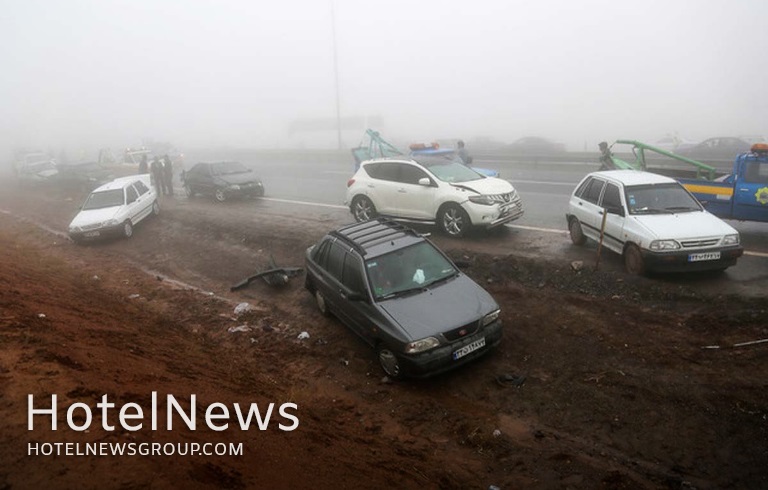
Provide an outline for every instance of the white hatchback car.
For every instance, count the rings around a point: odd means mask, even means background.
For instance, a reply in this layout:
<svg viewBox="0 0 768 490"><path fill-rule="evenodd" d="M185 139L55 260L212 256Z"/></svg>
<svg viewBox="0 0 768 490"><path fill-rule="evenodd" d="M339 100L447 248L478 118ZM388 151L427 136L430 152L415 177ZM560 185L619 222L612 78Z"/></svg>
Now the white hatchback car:
<svg viewBox="0 0 768 490"><path fill-rule="evenodd" d="M71 222L68 229L70 238L76 242L80 242L110 236L119 236L130 237L133 233L133 227L149 215L157 215L160 211L156 189L151 184L149 174L140 174L116 179L99 187L92 191L82 206L80 211Z"/></svg>
<svg viewBox="0 0 768 490"><path fill-rule="evenodd" d="M581 245L589 238L599 242L604 218L603 246L624 256L625 269L630 273L641 274L648 271L722 270L734 265L743 252L738 231L704 209L696 199L679 183L671 178L651 173L631 170L615 170L590 173L580 182L571 196L566 217L573 244Z"/></svg>
<svg viewBox="0 0 768 490"><path fill-rule="evenodd" d="M508 181L483 175L454 160L437 157L416 157L415 159L405 158L382 158L362 162L359 169L347 184L348 188L345 202L357 221L365 221L380 215L402 220L421 222L436 222L445 233L452 236L462 236L473 226L492 228L514 220L523 215L523 207L518 193Z"/></svg>

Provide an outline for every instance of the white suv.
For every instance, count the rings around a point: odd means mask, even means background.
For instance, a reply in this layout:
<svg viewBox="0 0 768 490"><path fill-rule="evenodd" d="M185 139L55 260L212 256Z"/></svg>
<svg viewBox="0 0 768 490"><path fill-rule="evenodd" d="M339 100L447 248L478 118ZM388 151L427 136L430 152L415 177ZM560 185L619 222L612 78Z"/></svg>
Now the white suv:
<svg viewBox="0 0 768 490"><path fill-rule="evenodd" d="M733 265L743 253L738 232L730 226L704 209L696 199L678 182L670 178L652 173L629 170L615 170L590 173L580 182L571 196L566 216L571 239L577 246L585 243L586 237L599 242L602 230L604 247L623 255L626 270L631 273L640 274L649 271L723 270Z"/></svg>
<svg viewBox="0 0 768 490"><path fill-rule="evenodd" d="M417 159L403 158L386 158L364 161L353 177L347 183L348 188L345 202L357 221L365 221L380 215L408 221L436 222L445 233L452 236L462 236L473 226L492 228L517 219L523 214L521 199L512 184L499 178L487 177L454 160L436 157L418 157Z"/></svg>

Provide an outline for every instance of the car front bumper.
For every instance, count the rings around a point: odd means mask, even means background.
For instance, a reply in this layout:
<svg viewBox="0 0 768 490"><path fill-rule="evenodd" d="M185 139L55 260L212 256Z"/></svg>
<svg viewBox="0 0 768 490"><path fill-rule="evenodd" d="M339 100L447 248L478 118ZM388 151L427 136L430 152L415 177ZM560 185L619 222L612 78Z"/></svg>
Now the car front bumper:
<svg viewBox="0 0 768 490"><path fill-rule="evenodd" d="M489 205L476 204L470 201L463 202L463 207L468 214L473 226L492 228L500 226L520 218L524 213L522 202L519 198L509 203Z"/></svg>
<svg viewBox="0 0 768 490"><path fill-rule="evenodd" d="M240 184L238 188L231 187L226 187L223 189L225 194L229 197L244 196L260 196L264 195L264 188L261 182L254 183Z"/></svg>
<svg viewBox="0 0 768 490"><path fill-rule="evenodd" d="M410 377L421 378L435 375L461 366L488 353L499 344L502 336L502 321L498 319L472 335L459 341L418 354L400 356L399 359L404 372ZM475 342L481 338L485 338L485 346L466 355L456 360L453 359L453 353L459 349Z"/></svg>
<svg viewBox="0 0 768 490"><path fill-rule="evenodd" d="M646 268L651 271L666 272L675 272L694 271L717 270L726 268L735 265L738 258L742 256L744 250L742 246L739 245L730 247L723 247L712 249L679 250L670 252L656 252L648 250L641 250ZM719 252L721 258L712 260L690 261L691 255Z"/></svg>
<svg viewBox="0 0 768 490"><path fill-rule="evenodd" d="M107 238L122 236L124 233L124 229L122 224L117 224L119 225L100 227L95 229L76 231L69 231L68 234L71 239L76 242L92 241Z"/></svg>

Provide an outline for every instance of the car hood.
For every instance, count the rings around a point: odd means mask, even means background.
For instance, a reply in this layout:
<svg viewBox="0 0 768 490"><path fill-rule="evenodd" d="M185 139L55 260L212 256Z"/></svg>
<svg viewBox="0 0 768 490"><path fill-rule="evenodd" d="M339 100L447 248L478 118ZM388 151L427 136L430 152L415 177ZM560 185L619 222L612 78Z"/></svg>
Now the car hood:
<svg viewBox="0 0 768 490"><path fill-rule="evenodd" d="M250 172L243 172L243 173L220 175L216 177L228 184L242 184L260 182L260 180L254 173Z"/></svg>
<svg viewBox="0 0 768 490"><path fill-rule="evenodd" d="M483 195L491 195L508 193L514 191L514 188L510 182L499 178L489 177L487 178L465 182L451 184L457 187L467 189Z"/></svg>
<svg viewBox="0 0 768 490"><path fill-rule="evenodd" d="M689 239L701 237L711 237L738 233L735 229L717 217L706 211L671 214L643 215L636 215L632 217L658 239Z"/></svg>
<svg viewBox="0 0 768 490"><path fill-rule="evenodd" d="M81 210L75 218L71 222L69 227L83 227L91 224L100 223L115 218L118 214L122 206L114 206L112 207L89 210Z"/></svg>
<svg viewBox="0 0 768 490"><path fill-rule="evenodd" d="M497 303L485 290L462 273L455 277L430 288L424 292L382 301L378 305L397 322L413 341L451 330L468 324L479 319L498 308Z"/></svg>

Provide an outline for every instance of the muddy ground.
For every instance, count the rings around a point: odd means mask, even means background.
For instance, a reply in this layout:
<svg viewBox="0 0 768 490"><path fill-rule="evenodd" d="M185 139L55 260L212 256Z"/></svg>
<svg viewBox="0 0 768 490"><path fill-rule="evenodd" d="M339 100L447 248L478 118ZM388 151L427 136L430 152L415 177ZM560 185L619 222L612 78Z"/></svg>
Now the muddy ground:
<svg viewBox="0 0 768 490"><path fill-rule="evenodd" d="M132 238L78 247L61 235L84 196L80 192L55 190L36 195L6 186L0 193L0 423L4 442L0 447L0 488L84 487L367 488L671 488L768 488L768 343L733 348L733 344L768 338L768 300L702 292L674 281L630 277L616 271L573 270L568 262L518 252L512 230L460 241L434 237L451 256L469 264L465 272L488 289L501 305L506 335L497 351L457 371L427 380L392 383L383 377L372 352L335 319L321 317L300 276L280 290L259 282L234 293L228 287L270 261L289 266L302 266L305 248L350 217L337 210L296 208L267 200L216 204L206 199L165 198L161 215L138 226ZM286 433L274 418L268 429L186 430L177 417L174 430L104 431L98 412L88 433L67 429L65 408L60 409L59 430L53 432L36 418L35 431L27 430L27 394L43 401L57 394L60 408L78 401L94 407L104 394L119 404L134 402L148 409L152 391L176 396L187 406L193 393L200 404L296 403L300 427ZM243 456L137 456L133 457L27 456L28 442L243 442ZM495 378L506 373L524 381L520 386L500 385ZM232 310L247 301L253 309L238 318ZM244 325L248 331L231 333L227 329ZM305 330L310 339L296 339Z"/></svg>

